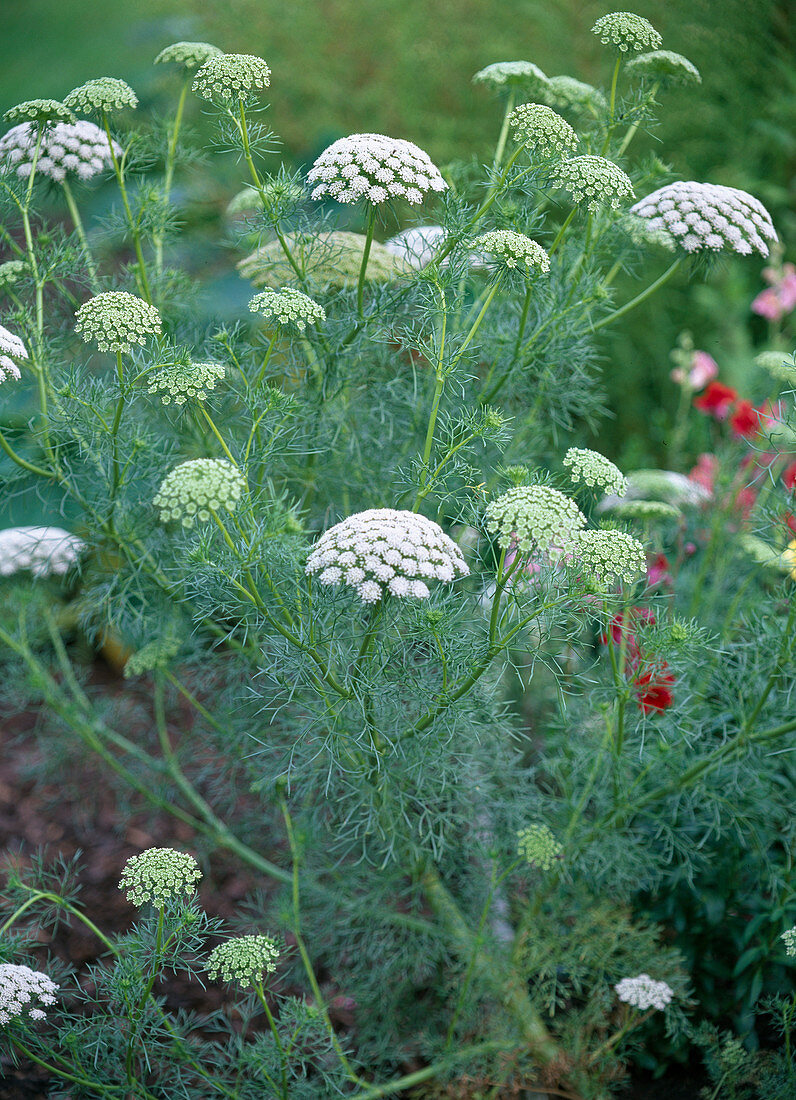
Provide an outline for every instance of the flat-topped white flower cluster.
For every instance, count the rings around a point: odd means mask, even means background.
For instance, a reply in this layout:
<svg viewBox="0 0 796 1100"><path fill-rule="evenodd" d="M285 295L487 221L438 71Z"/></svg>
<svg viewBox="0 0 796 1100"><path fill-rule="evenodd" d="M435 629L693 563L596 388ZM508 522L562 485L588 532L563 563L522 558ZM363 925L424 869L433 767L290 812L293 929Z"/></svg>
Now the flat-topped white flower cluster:
<svg viewBox="0 0 796 1100"><path fill-rule="evenodd" d="M84 547L82 540L59 527L37 526L20 526L0 531L0 576L10 576L23 571L30 571L34 577L43 577L51 575L62 576L77 562Z"/></svg>
<svg viewBox="0 0 796 1100"><path fill-rule="evenodd" d="M61 183L70 173L82 180L90 180L111 165L111 148L106 133L98 126L86 119L73 122L59 122L45 128L42 133L39 155L36 165L36 173ZM32 170L37 141L37 127L35 123L27 122L13 127L0 140L0 168L15 171L20 178L28 178ZM113 141L113 151L117 158L122 156L122 148Z"/></svg>
<svg viewBox="0 0 796 1100"><path fill-rule="evenodd" d="M342 203L354 203L362 198L376 205L401 196L412 204L420 203L427 191L442 192L447 186L438 169L425 152L412 142L383 135L367 133L353 135L337 140L318 157L308 175L308 182L315 185L311 195L313 199L330 197Z"/></svg>
<svg viewBox="0 0 796 1100"><path fill-rule="evenodd" d="M59 986L46 975L25 965L9 963L0 963L0 1026L6 1025L14 1018L26 1015L32 1020L36 1021L45 1019L46 1013L36 1002L49 1006L54 1004Z"/></svg>
<svg viewBox="0 0 796 1100"><path fill-rule="evenodd" d="M745 191L727 186L691 181L677 181L664 186L637 202L630 212L648 220L651 227L666 233L688 253L729 250L742 254L750 254L755 250L765 257L769 252L767 241L777 242L777 235L770 215L761 202Z"/></svg>
<svg viewBox="0 0 796 1100"><path fill-rule="evenodd" d="M364 603L376 603L388 593L397 597L429 598L430 593L426 580L450 582L469 573L461 551L436 522L416 513L386 508L368 510L351 516L327 530L316 543L308 558L305 571L309 575L318 574L321 585L345 585L354 589Z"/></svg>
<svg viewBox="0 0 796 1100"><path fill-rule="evenodd" d="M648 974L641 974L632 978L625 978L615 985L615 990L620 1000L643 1011L652 1008L662 1011L673 998L674 993L666 982L654 980Z"/></svg>

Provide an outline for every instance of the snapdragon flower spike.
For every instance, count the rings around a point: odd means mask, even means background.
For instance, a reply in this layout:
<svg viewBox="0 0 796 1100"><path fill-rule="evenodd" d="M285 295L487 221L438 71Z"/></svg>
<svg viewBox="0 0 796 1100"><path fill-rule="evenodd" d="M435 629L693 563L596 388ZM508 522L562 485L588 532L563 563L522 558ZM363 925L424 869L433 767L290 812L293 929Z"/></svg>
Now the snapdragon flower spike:
<svg viewBox="0 0 796 1100"><path fill-rule="evenodd" d="M672 85L691 86L701 83L701 75L695 65L680 53L664 50L655 50L635 57L628 61L627 70L637 76Z"/></svg>
<svg viewBox="0 0 796 1100"><path fill-rule="evenodd" d="M90 180L112 164L111 148L104 130L87 120L79 120L72 122L57 122L43 130L36 173L61 183L70 173L81 180ZM0 171L14 170L21 179L30 175L38 139L36 124L22 123L8 131L0 140ZM113 151L117 158L122 156L122 148L114 140Z"/></svg>
<svg viewBox="0 0 796 1100"><path fill-rule="evenodd" d="M100 350L114 352L128 353L134 344L144 345L148 337L161 333L161 318L157 309L135 295L122 291L108 291L92 297L77 310L75 331L79 333L85 342L95 341Z"/></svg>
<svg viewBox="0 0 796 1100"><path fill-rule="evenodd" d="M564 160L557 168L555 183L569 193L575 203L585 203L590 212L594 213L602 206L618 208L623 200L634 197L632 184L626 173L614 163L600 156L588 154Z"/></svg>
<svg viewBox="0 0 796 1100"><path fill-rule="evenodd" d="M577 135L571 126L549 106L537 103L525 103L514 108L509 118L509 124L516 142L525 146L543 157L552 157L572 152L577 144Z"/></svg>
<svg viewBox="0 0 796 1100"><path fill-rule="evenodd" d="M254 296L249 303L249 310L262 316L280 326L294 328L300 332L304 331L307 325L315 325L327 319L324 308L303 292L290 287L283 287L279 289L267 289Z"/></svg>
<svg viewBox="0 0 796 1100"><path fill-rule="evenodd" d="M6 1026L16 1018L25 1017L34 1021L40 1021L46 1018L46 1014L39 1005L50 1006L54 1004L59 986L45 974L22 964L0 963L0 1026Z"/></svg>
<svg viewBox="0 0 796 1100"><path fill-rule="evenodd" d="M169 848L150 848L126 861L118 887L126 893L128 901L140 908L148 902L159 908L168 900L176 898L183 894L189 896L195 892L196 883L203 875L192 855Z"/></svg>
<svg viewBox="0 0 796 1100"><path fill-rule="evenodd" d="M569 468L571 480L575 483L582 482L593 488L600 487L606 492L623 496L628 486L627 480L615 464L598 452L589 449L569 448L562 463Z"/></svg>
<svg viewBox="0 0 796 1100"><path fill-rule="evenodd" d="M51 575L62 576L78 561L85 545L81 539L58 527L36 526L23 526L0 530L0 576L10 576L22 571L30 571L34 577L43 577Z"/></svg>
<svg viewBox="0 0 796 1100"><path fill-rule="evenodd" d="M513 487L486 507L487 531L498 534L498 545L507 551L515 547L522 553L539 548L554 554L568 550L580 530L586 526L586 519L574 501L556 489L546 486L535 485Z"/></svg>
<svg viewBox="0 0 796 1100"><path fill-rule="evenodd" d="M212 362L169 363L148 379L148 394L159 394L163 405L168 405L173 402L176 406L182 406L188 401L204 401L225 376L225 368L223 364Z"/></svg>
<svg viewBox="0 0 796 1100"><path fill-rule="evenodd" d="M641 974L636 977L623 979L614 986L617 995L620 1000L642 1011L652 1008L663 1011L673 998L674 994L671 988L666 982L653 980L648 974Z"/></svg>
<svg viewBox="0 0 796 1100"><path fill-rule="evenodd" d="M136 109L139 100L132 88L125 81L115 78L103 77L90 80L74 89L65 97L64 104L75 112L101 115L109 114L126 109Z"/></svg>
<svg viewBox="0 0 796 1100"><path fill-rule="evenodd" d="M770 253L767 241L776 242L777 236L770 214L759 200L741 189L692 181L670 183L642 199L631 208L631 212L648 220L652 227L667 232L686 253L730 251L749 255L755 250L765 257Z"/></svg>
<svg viewBox="0 0 796 1100"><path fill-rule="evenodd" d="M213 513L223 511L234 512L246 490L246 482L240 470L227 459L205 459L188 460L174 468L164 479L153 501L154 506L159 510L161 522L179 521L184 528L191 528L197 519L201 522L210 521Z"/></svg>
<svg viewBox="0 0 796 1100"><path fill-rule="evenodd" d="M223 51L213 45L203 42L178 41L162 49L155 58L154 64L174 63L186 70L191 70L199 68L212 57L222 56Z"/></svg>
<svg viewBox="0 0 796 1100"><path fill-rule="evenodd" d="M643 545L635 538L623 531L611 530L589 530L580 532L572 549L573 557L578 563L582 564L598 583L607 584L614 580L631 584L646 574L646 558Z"/></svg>
<svg viewBox="0 0 796 1100"><path fill-rule="evenodd" d="M449 583L470 573L460 549L443 531L437 523L421 515L409 511L381 508L357 513L330 528L318 539L307 560L305 571L308 575L318 574L320 583L327 586L344 585L353 589L364 603L376 603L388 594L401 598L427 599L430 594L426 581L437 580Z"/></svg>
<svg viewBox="0 0 796 1100"><path fill-rule="evenodd" d="M603 44L613 46L623 53L630 51L637 52L658 48L662 42L662 38L649 21L632 12L613 12L600 17L592 27L592 32Z"/></svg>
<svg viewBox="0 0 796 1100"><path fill-rule="evenodd" d="M536 65L528 60L498 62L491 64L480 70L472 77L473 83L483 84L496 89L506 88L519 90L532 94L536 94L547 88L549 84L548 76Z"/></svg>
<svg viewBox="0 0 796 1100"><path fill-rule="evenodd" d="M427 191L441 192L448 188L438 169L425 152L412 142L383 135L366 133L351 135L333 142L316 160L308 175L308 183L313 184L312 199L332 198L339 202L349 204L364 199L376 206L400 197L413 204L421 203Z"/></svg>
<svg viewBox="0 0 796 1100"><path fill-rule="evenodd" d="M209 57L198 70L192 86L194 92L204 99L228 104L248 98L251 94L264 91L270 86L270 68L262 58L254 55L221 53Z"/></svg>
<svg viewBox="0 0 796 1100"><path fill-rule="evenodd" d="M549 272L549 258L542 246L527 236L511 230L493 230L479 236L471 244L477 255L493 262L497 266L504 266L510 270L519 270L529 274L533 272L545 274Z"/></svg>
<svg viewBox="0 0 796 1100"><path fill-rule="evenodd" d="M4 121L9 123L30 122L37 128L41 125L47 127L58 122L75 122L75 113L63 103L50 99L36 99L18 104L5 111L2 117Z"/></svg>
<svg viewBox="0 0 796 1100"><path fill-rule="evenodd" d="M245 989L259 984L265 974L274 972L280 953L274 940L264 935L248 935L230 940L215 947L209 955L206 968L207 972L212 979L221 979L227 982L234 983Z"/></svg>

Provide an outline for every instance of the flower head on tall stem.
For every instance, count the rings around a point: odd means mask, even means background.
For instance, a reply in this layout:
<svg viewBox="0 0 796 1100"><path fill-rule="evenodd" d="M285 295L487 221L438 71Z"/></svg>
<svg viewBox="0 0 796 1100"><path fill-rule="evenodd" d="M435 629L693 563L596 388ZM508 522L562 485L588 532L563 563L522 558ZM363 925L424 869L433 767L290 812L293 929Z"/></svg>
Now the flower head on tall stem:
<svg viewBox="0 0 796 1100"><path fill-rule="evenodd" d="M192 85L193 89L201 98L230 105L236 101L242 100L255 93L265 91L270 85L271 70L263 59L255 55L218 53L209 57L198 70Z"/></svg>
<svg viewBox="0 0 796 1100"><path fill-rule="evenodd" d="M634 75L665 84L683 86L693 86L701 83L701 75L695 65L680 53L664 50L657 50L638 55L627 62L627 71Z"/></svg>
<svg viewBox="0 0 796 1100"><path fill-rule="evenodd" d="M626 478L614 463L598 452L586 449L570 448L563 459L563 464L569 468L571 480L575 483L583 482L593 488L600 487L606 492L623 496L627 490L628 484Z"/></svg>
<svg viewBox="0 0 796 1100"><path fill-rule="evenodd" d="M303 333L308 325L315 325L327 319L324 308L303 292L290 287L283 287L278 289L267 289L254 296L249 303L249 310L260 315L280 327L293 328Z"/></svg>
<svg viewBox="0 0 796 1100"><path fill-rule="evenodd" d="M344 585L353 589L364 603L376 603L388 594L400 598L426 599L431 595L426 581L437 580L449 583L470 573L461 551L436 522L416 513L386 508L368 510L351 516L330 528L320 537L308 557L305 572L309 575L319 574L320 583L327 586Z"/></svg>
<svg viewBox="0 0 796 1100"><path fill-rule="evenodd" d="M264 975L275 971L280 952L275 941L271 938L263 935L247 935L230 940L215 947L209 955L206 970L211 978L237 984L243 989L261 984Z"/></svg>
<svg viewBox="0 0 796 1100"><path fill-rule="evenodd" d="M192 527L195 521L206 522L212 518L213 512L225 511L234 512L246 490L246 481L240 470L227 459L205 459L188 460L173 469L163 480L152 504L159 510L161 522L179 521L185 529Z"/></svg>
<svg viewBox="0 0 796 1100"><path fill-rule="evenodd" d="M543 247L529 237L511 230L492 230L481 235L472 242L473 251L480 257L486 257L491 264L499 269L505 268L511 271L517 270L527 275L533 272L545 274L549 272L549 258Z"/></svg>
<svg viewBox="0 0 796 1100"><path fill-rule="evenodd" d="M191 70L199 68L211 58L221 56L224 52L210 43L200 42L178 41L166 47L158 53L154 60L154 64L175 64L186 70Z"/></svg>
<svg viewBox="0 0 796 1100"><path fill-rule="evenodd" d="M6 1026L16 1018L26 1017L33 1021L45 1020L46 1014L39 1004L49 1006L55 1004L58 985L45 974L22 964L0 963L0 1026Z"/></svg>
<svg viewBox="0 0 796 1100"><path fill-rule="evenodd" d="M618 208L623 201L634 197L632 184L626 173L617 165L601 156L591 155L582 155L562 161L556 171L555 184L567 192L575 203L585 203L590 212L594 213L602 206Z"/></svg>
<svg viewBox="0 0 796 1100"><path fill-rule="evenodd" d="M554 552L569 549L587 522L574 500L554 488L540 485L514 487L486 506L487 531L497 534L499 547L508 550L515 546L521 552L538 549Z"/></svg>
<svg viewBox="0 0 796 1100"><path fill-rule="evenodd" d="M571 126L549 106L537 103L524 103L514 108L509 118L509 125L516 141L542 157L553 157L570 153L577 145L577 135Z"/></svg>
<svg viewBox="0 0 796 1100"><path fill-rule="evenodd" d="M75 121L75 114L67 105L59 101L48 99L36 99L17 104L5 111L2 117L5 122L12 123L18 123L25 122L32 123L34 127L41 126L46 128L58 122L65 122L70 123Z"/></svg>
<svg viewBox="0 0 796 1100"><path fill-rule="evenodd" d="M205 401L208 395L225 376L225 368L223 364L212 362L191 362L185 363L175 363L166 365L148 379L148 393L160 395L162 404L181 406L188 401Z"/></svg>
<svg viewBox="0 0 796 1100"><path fill-rule="evenodd" d="M770 214L755 197L740 189L692 181L679 181L664 186L642 199L631 208L632 213L648 220L654 228L667 232L686 253L730 251L749 255L755 250L765 257L769 254L769 242L777 241L777 236Z"/></svg>
<svg viewBox="0 0 796 1100"><path fill-rule="evenodd" d="M666 982L653 980L648 974L641 974L636 977L622 979L614 988L620 1000L642 1011L651 1008L662 1010L670 1003L674 996L672 989Z"/></svg>
<svg viewBox="0 0 796 1100"><path fill-rule="evenodd" d="M13 169L20 178L27 178L31 173L38 144L39 154L36 163L37 174L61 183L71 174L82 180L89 180L105 170L112 162L110 145L105 131L86 119L72 122L59 122L47 127L39 137L36 124L28 122L14 127L0 138L0 171ZM122 154L122 148L113 141L113 151L118 159Z"/></svg>
<svg viewBox="0 0 796 1100"><path fill-rule="evenodd" d="M136 856L130 857L125 864L118 887L127 894L127 900L139 908L149 902L159 909L166 901L184 895L189 896L195 892L197 882L203 875L192 855L169 848L150 848Z"/></svg>
<svg viewBox="0 0 796 1100"><path fill-rule="evenodd" d="M522 60L493 63L478 71L472 78L474 84L482 84L497 90L505 89L535 95L547 89L549 81L545 73L532 62Z"/></svg>
<svg viewBox="0 0 796 1100"><path fill-rule="evenodd" d="M127 354L134 345L144 345L147 339L161 332L161 317L156 308L137 296L125 291L111 291L98 294L87 301L76 312L77 323L75 329L86 342L95 341L100 350Z"/></svg>
<svg viewBox="0 0 796 1100"><path fill-rule="evenodd" d="M656 50L662 44L662 38L649 21L634 13L621 11L609 13L598 19L592 27L592 33L605 45L612 46L621 53L632 52L640 52L644 50Z"/></svg>
<svg viewBox="0 0 796 1100"><path fill-rule="evenodd" d="M342 203L351 204L363 199L376 207L394 198L403 198L414 204L422 202L426 192L442 192L447 186L438 169L425 152L412 142L383 135L366 133L351 135L336 141L319 155L308 174L308 182L313 185L312 199L328 197Z"/></svg>
<svg viewBox="0 0 796 1100"><path fill-rule="evenodd" d="M90 80L72 90L64 100L65 105L76 112L107 115L126 109L136 109L139 100L132 88L124 80L108 77L103 77Z"/></svg>

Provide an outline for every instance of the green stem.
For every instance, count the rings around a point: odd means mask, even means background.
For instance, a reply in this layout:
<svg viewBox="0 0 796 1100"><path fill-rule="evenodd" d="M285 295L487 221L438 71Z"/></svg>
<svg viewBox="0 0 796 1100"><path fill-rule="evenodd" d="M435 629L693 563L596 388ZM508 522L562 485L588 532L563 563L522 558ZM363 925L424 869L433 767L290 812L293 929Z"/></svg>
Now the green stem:
<svg viewBox="0 0 796 1100"><path fill-rule="evenodd" d="M357 285L357 312L360 319L364 319L363 300L367 268L374 232L376 212L376 207L369 202L367 212L365 242L363 250Z"/></svg>
<svg viewBox="0 0 796 1100"><path fill-rule="evenodd" d="M421 1069L384 1084L369 1086L351 1096L349 1100L374 1100L401 1092L435 1077L460 1062L472 1058L476 1058L483 1054L513 1049L517 1044L504 1040L494 1040L484 1043L462 1048L457 1052Z"/></svg>
<svg viewBox="0 0 796 1100"><path fill-rule="evenodd" d="M177 143L187 95L192 82L192 77L188 77L183 83L178 103L166 157L162 200L166 214L168 209L175 164ZM161 228L154 236L155 262L155 268L158 278L162 275L163 260L164 232Z"/></svg>
<svg viewBox="0 0 796 1100"><path fill-rule="evenodd" d="M278 329L275 329L271 337L260 369L253 383L254 387L258 386L263 382L270 359L279 334Z"/></svg>
<svg viewBox="0 0 796 1100"><path fill-rule="evenodd" d="M57 476L36 465L31 463L18 454L11 446L6 439L4 434L0 430L0 448L19 466L29 472L48 479L52 479Z"/></svg>
<svg viewBox="0 0 796 1100"><path fill-rule="evenodd" d="M636 133L640 125L641 120L639 117L628 129L617 151L615 159L618 160L625 152ZM655 98L660 86L660 82L656 81L651 89L650 98L650 102L654 102Z"/></svg>
<svg viewBox="0 0 796 1100"><path fill-rule="evenodd" d="M299 872L300 856L290 813L284 798L280 803L290 847L293 867L292 884L293 932L307 977L319 1010L329 1033L330 1039L340 1062L348 1078L356 1084L364 1084L351 1066L346 1055L341 1046L331 1021L300 929L301 921Z"/></svg>
<svg viewBox="0 0 796 1100"><path fill-rule="evenodd" d="M592 331L597 331L614 322L651 296L672 277L683 263L683 257L678 257L663 274L642 292L628 302L623 306L604 317L592 326Z"/></svg>
<svg viewBox="0 0 796 1100"><path fill-rule="evenodd" d="M552 256L563 238L568 227L577 213L578 207L574 206L562 224L552 244L548 250L548 256Z"/></svg>
<svg viewBox="0 0 796 1100"><path fill-rule="evenodd" d="M621 66L622 58L620 53L616 60L613 72L610 95L609 108L609 121L603 146L600 155L604 157L608 149L615 123L615 108L618 79Z"/></svg>
<svg viewBox="0 0 796 1100"><path fill-rule="evenodd" d="M41 1058L28 1048L18 1038L12 1038L12 1042L28 1060L38 1065L54 1075L79 1085L90 1089L102 1095L118 1096L123 1086L105 1085L98 1081L85 1078L69 1072ZM147 1093L148 1097L152 1095Z"/></svg>
<svg viewBox="0 0 796 1100"><path fill-rule="evenodd" d="M161 952L164 923L164 906L159 906L158 914L155 946L152 965L152 972L146 988L131 1014L130 1029L125 1060L125 1071L128 1083L133 1086L136 1081L133 1065L134 1051L138 1035L139 1025L157 976L160 956Z"/></svg>
<svg viewBox="0 0 796 1100"><path fill-rule="evenodd" d="M512 88L509 93L501 129L495 151L492 168L493 173L496 173L500 167L505 149L508 134L509 124L509 119L514 107L516 96L516 91Z"/></svg>
<svg viewBox="0 0 796 1100"><path fill-rule="evenodd" d="M239 467L219 430L207 410L204 402L200 401L198 406L205 420L208 424L230 462L236 467Z"/></svg>
<svg viewBox="0 0 796 1100"><path fill-rule="evenodd" d="M262 981L258 981L255 986L258 998L264 1010L279 1056L282 1088L281 1089L283 1100L289 1100L287 1069L287 1058L276 1023L265 996Z"/></svg>
<svg viewBox="0 0 796 1100"><path fill-rule="evenodd" d="M426 493L424 492L429 473L429 469L437 417L446 375L443 364L445 348L447 323L447 309L444 291L440 288L441 306L441 327L435 379L435 389L427 429L422 460L422 471L416 499L412 511L417 512Z"/></svg>
<svg viewBox="0 0 796 1100"><path fill-rule="evenodd" d="M102 116L103 125L109 144L109 150L132 239L137 260L139 284L143 296L149 304L153 304L146 266L144 260L139 226L133 216L127 192L123 169L115 153L114 144L109 125L107 114L103 109Z"/></svg>
<svg viewBox="0 0 796 1100"><path fill-rule="evenodd" d="M69 183L66 177L61 182L61 186L74 227L80 241L89 274L92 291L97 295L100 291L100 285L96 268L86 235L83 223Z"/></svg>

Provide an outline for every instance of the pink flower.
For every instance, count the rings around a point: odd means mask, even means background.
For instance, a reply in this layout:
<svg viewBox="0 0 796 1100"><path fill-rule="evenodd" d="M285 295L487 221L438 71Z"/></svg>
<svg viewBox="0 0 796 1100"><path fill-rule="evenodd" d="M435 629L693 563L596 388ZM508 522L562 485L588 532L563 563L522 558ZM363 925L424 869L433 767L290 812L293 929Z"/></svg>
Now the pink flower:
<svg viewBox="0 0 796 1100"><path fill-rule="evenodd" d="M688 381L689 389L696 391L701 390L707 383L718 376L718 367L714 359L707 352L697 350L692 353ZM682 368L674 368L671 372L671 379L682 386L685 380L685 376Z"/></svg>
<svg viewBox="0 0 796 1100"><path fill-rule="evenodd" d="M672 577L669 571L670 564L665 554L659 553L647 567L648 585L653 586L660 584L671 586L673 582Z"/></svg>
<svg viewBox="0 0 796 1100"><path fill-rule="evenodd" d="M711 381L702 395L694 399L693 406L699 410L720 420L726 419L732 406L738 397L736 390L720 382Z"/></svg>
<svg viewBox="0 0 796 1100"><path fill-rule="evenodd" d="M757 434L760 426L760 415L748 400L740 399L736 404L730 420L732 431L737 438L748 438Z"/></svg>
<svg viewBox="0 0 796 1100"><path fill-rule="evenodd" d="M689 479L701 485L711 494L713 494L715 479L719 469L719 461L716 455L709 453L704 453L699 456L697 464L688 474Z"/></svg>
<svg viewBox="0 0 796 1100"><path fill-rule="evenodd" d="M785 312L776 289L769 287L758 294L751 304L751 311L766 318L769 321L775 322L781 319Z"/></svg>
<svg viewBox="0 0 796 1100"><path fill-rule="evenodd" d="M796 268L793 264L787 263L783 269L783 278L778 289L779 297L785 312L789 314L796 306Z"/></svg>

